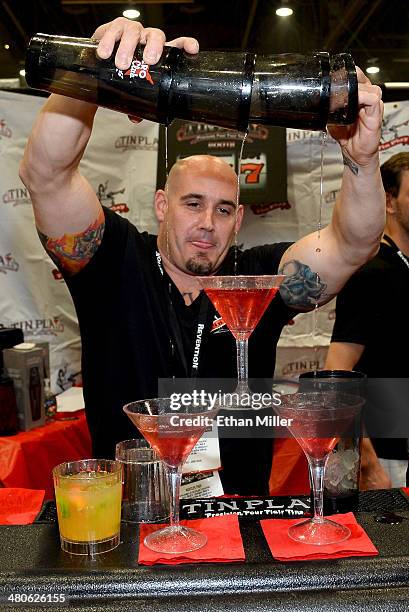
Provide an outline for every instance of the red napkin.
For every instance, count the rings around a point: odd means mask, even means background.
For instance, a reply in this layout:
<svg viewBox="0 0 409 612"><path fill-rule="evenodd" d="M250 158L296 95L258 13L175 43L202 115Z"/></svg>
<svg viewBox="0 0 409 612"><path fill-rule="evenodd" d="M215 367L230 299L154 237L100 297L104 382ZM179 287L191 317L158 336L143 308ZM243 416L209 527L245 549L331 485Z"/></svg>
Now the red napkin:
<svg viewBox="0 0 409 612"><path fill-rule="evenodd" d="M295 561L325 559L334 559L346 557L361 556L375 556L379 553L363 529L357 522L352 512L344 514L339 514L329 517L333 521L346 526L351 530L351 536L346 540L338 544L325 545L319 546L295 542L288 535L287 531L290 526L298 522L300 519L268 519L260 521L265 536L271 552L274 558L281 561Z"/></svg>
<svg viewBox="0 0 409 612"><path fill-rule="evenodd" d="M405 487L401 489L409 498L409 487Z"/></svg>
<svg viewBox="0 0 409 612"><path fill-rule="evenodd" d="M181 521L182 525L190 527L206 534L208 538L207 544L199 550L186 553L174 554L157 553L147 548L142 541L149 534L165 526L164 525L140 524L140 538L138 564L151 565L158 563L175 565L174 564L209 562L231 562L244 561L245 555L237 515L227 515L187 521Z"/></svg>
<svg viewBox="0 0 409 612"><path fill-rule="evenodd" d="M40 511L45 494L45 490L35 490L20 488L0 488L0 525L23 525L32 523Z"/></svg>

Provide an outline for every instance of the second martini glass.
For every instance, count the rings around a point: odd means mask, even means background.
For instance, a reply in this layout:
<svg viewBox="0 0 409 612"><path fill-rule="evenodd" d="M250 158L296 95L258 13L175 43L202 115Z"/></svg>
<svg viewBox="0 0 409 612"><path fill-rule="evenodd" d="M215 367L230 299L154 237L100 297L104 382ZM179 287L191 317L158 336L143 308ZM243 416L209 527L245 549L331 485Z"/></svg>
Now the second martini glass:
<svg viewBox="0 0 409 612"><path fill-rule="evenodd" d="M281 395L281 405L273 407L280 417L287 419L287 428L300 445L308 461L312 485L314 508L314 514L313 518L297 523L289 528L288 533L293 540L306 544L323 545L341 542L347 539L350 535L350 530L346 527L323 517L323 487L325 467L329 455L341 437L351 435L350 430L364 403L363 399L355 395L343 394L335 392L309 392Z"/></svg>
<svg viewBox="0 0 409 612"><path fill-rule="evenodd" d="M236 340L237 352L237 364L238 382L236 390L239 399L245 394L251 394L248 384L248 340L271 301L275 296L285 276L281 275L270 275L238 276L210 276L196 277L225 323ZM238 408L242 408L239 401Z"/></svg>
<svg viewBox="0 0 409 612"><path fill-rule="evenodd" d="M171 398L158 398L138 401L123 406L123 410L156 452L163 462L167 472L171 504L170 511L170 526L150 534L144 540L145 545L153 551L165 553L182 553L192 551L203 547L207 541L207 535L179 524L179 504L182 467L189 454L199 439L205 431L211 429L213 420L217 412L217 407L209 410L207 406L193 404L183 405L176 411L171 410Z"/></svg>

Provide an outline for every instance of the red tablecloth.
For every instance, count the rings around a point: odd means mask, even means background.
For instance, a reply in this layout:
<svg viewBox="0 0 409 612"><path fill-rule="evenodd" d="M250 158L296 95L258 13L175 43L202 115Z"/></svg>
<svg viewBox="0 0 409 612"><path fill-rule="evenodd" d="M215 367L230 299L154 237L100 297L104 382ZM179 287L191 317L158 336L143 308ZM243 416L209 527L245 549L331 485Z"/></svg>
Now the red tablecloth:
<svg viewBox="0 0 409 612"><path fill-rule="evenodd" d="M70 420L55 421L27 432L21 432L14 436L0 437L0 482L6 487L18 487L46 490L45 499L50 499L54 497L52 474L52 468L56 465L65 461L88 458L92 456L90 437L85 417L85 412L81 411L78 417Z"/></svg>
<svg viewBox="0 0 409 612"><path fill-rule="evenodd" d="M269 483L270 495L289 495L310 494L310 489L307 460L304 453L298 443L294 438L278 438L274 440L274 449L271 474Z"/></svg>

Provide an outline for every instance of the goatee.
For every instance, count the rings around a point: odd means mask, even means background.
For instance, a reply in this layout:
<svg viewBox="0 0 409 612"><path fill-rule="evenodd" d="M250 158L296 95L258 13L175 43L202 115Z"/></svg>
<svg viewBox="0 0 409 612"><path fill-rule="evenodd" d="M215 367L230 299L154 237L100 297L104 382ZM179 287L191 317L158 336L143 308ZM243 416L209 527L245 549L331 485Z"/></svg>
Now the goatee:
<svg viewBox="0 0 409 612"><path fill-rule="evenodd" d="M204 276L210 274L212 271L212 262L199 262L193 258L190 258L186 263L186 269L193 274L200 276Z"/></svg>

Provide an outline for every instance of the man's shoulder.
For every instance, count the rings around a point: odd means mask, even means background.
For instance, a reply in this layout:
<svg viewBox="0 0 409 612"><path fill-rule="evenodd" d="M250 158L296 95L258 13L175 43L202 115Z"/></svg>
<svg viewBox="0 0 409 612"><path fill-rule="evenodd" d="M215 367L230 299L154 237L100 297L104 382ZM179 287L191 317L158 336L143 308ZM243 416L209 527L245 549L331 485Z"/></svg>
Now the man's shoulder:
<svg viewBox="0 0 409 612"><path fill-rule="evenodd" d="M358 270L356 274L359 278L374 277L382 273L382 275L395 269L397 263L396 254L392 248L388 245L381 243L378 253L373 258L368 261Z"/></svg>
<svg viewBox="0 0 409 612"><path fill-rule="evenodd" d="M130 236L146 245L148 248L156 244L157 236L146 231L141 230L129 219L115 211L105 206L103 206L105 216L106 230L110 233L125 237L126 235Z"/></svg>

